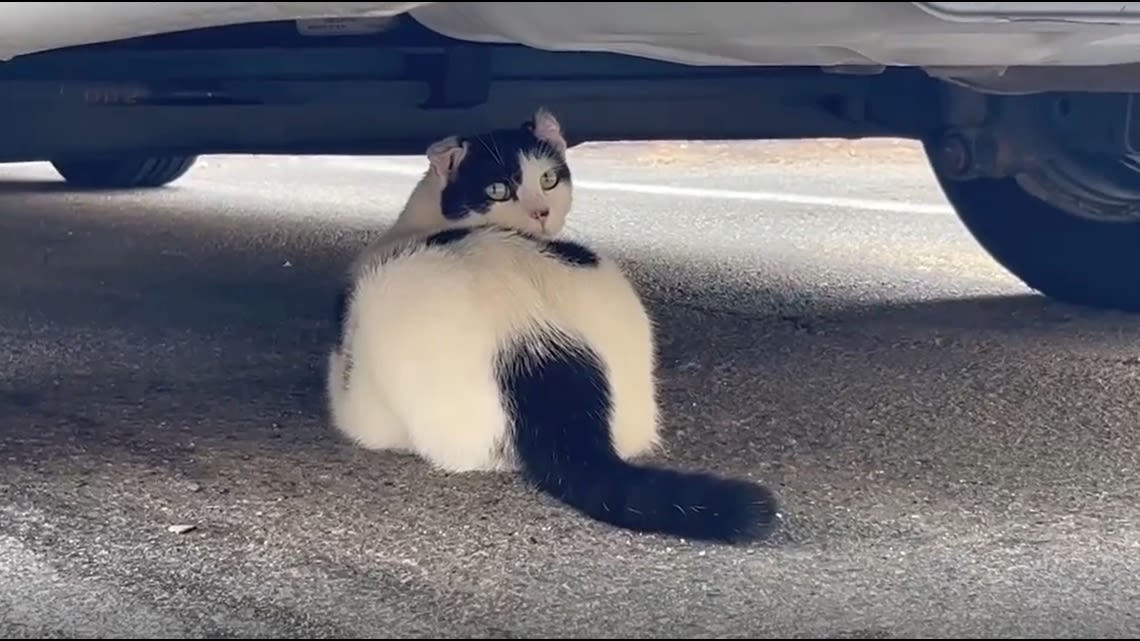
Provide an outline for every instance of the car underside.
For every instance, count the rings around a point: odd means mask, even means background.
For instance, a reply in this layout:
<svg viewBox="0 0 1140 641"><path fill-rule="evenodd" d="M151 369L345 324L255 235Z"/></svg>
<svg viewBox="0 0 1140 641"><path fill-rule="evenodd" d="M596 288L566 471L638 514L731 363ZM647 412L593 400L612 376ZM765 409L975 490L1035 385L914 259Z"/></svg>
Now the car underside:
<svg viewBox="0 0 1140 641"><path fill-rule="evenodd" d="M208 25L185 28L151 26L130 37L78 37L1 51L0 89L5 117L0 120L0 162L51 161L66 181L87 188L157 187L175 181L205 154L421 154L430 143L445 136L519 124L543 104L559 115L571 143L618 140L698 140L901 137L922 141L945 194L975 238L1003 266L1048 297L1085 305L1140 312L1140 101L1140 46L1132 3L1072 3L1062 17L1018 13L1017 3L562 3L169 3L173 5L270 5L280 19L234 20L211 16ZM997 21L979 7L1008 4ZM115 5L106 11L129 11L128 3L63 3L75 5ZM1111 20L1095 12L1108 4L1118 8ZM595 5L625 13L590 13Z"/></svg>

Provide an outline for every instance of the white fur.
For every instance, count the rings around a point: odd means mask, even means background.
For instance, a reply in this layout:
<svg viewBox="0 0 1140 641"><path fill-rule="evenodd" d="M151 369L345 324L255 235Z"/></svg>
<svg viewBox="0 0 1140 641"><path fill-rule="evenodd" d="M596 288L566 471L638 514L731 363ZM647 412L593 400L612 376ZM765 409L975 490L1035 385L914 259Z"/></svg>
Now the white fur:
<svg viewBox="0 0 1140 641"><path fill-rule="evenodd" d="M448 248L425 247L413 236L396 237L371 249L362 260L346 320L345 345L330 355L327 390L335 428L366 449L412 451L442 470L453 472L516 469L509 447L507 413L501 405L494 365L496 351L509 340L541 327L558 327L581 337L598 352L609 376L614 410L611 432L617 454L628 460L660 446L653 327L640 298L615 261L600 255L598 267L568 266L539 253L532 242L510 233L485 228ZM350 359L350 375L343 374Z"/></svg>

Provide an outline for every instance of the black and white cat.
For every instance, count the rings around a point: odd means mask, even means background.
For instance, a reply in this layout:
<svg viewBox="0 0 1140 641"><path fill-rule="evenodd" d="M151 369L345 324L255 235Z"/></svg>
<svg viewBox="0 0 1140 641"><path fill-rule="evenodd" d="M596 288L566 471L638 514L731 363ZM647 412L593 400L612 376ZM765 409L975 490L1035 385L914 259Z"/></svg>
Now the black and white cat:
<svg viewBox="0 0 1140 641"><path fill-rule="evenodd" d="M343 311L341 344L329 355L326 390L334 428L364 448L413 452L439 469L451 472L519 470L532 485L597 520L631 530L726 542L763 539L774 529L777 503L768 488L748 482L634 464L633 460L661 448L653 324L637 292L614 261L578 243L556 239L572 204L572 177L565 156L567 145L556 117L541 108L530 122L519 128L443 140L428 149L429 167L394 227L355 261Z"/></svg>

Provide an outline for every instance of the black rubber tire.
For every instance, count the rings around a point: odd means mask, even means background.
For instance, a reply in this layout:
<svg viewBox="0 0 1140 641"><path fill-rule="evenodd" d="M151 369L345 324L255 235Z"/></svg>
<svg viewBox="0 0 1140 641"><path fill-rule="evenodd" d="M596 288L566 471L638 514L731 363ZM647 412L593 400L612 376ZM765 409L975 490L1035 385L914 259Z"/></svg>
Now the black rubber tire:
<svg viewBox="0 0 1140 641"><path fill-rule="evenodd" d="M935 167L934 173L944 194L966 228L989 255L1010 273L1045 296L1066 303L1095 308L1132 312L1140 311L1140 223L1100 222L1072 215L1029 194L1012 179L947 180Z"/></svg>
<svg viewBox="0 0 1140 641"><path fill-rule="evenodd" d="M134 157L116 156L115 157L53 160L52 165L61 176L70 184L79 187L97 189L154 188L169 184L185 175L197 160L197 156Z"/></svg>

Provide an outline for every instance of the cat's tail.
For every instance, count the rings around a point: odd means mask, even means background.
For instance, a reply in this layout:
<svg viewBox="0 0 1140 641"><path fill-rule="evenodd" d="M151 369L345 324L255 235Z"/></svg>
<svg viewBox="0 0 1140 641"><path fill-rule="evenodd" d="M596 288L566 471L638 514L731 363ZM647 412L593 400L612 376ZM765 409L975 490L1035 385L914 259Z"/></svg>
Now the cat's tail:
<svg viewBox="0 0 1140 641"><path fill-rule="evenodd" d="M734 543L763 540L775 530L778 505L772 492L762 485L704 474L635 465L622 460L613 447L609 423L612 412L610 387L601 361L589 347L564 335L544 332L539 339L506 351L499 362L499 382L511 415L514 440L524 476L537 488L594 519L629 530L664 534L698 540Z"/></svg>

